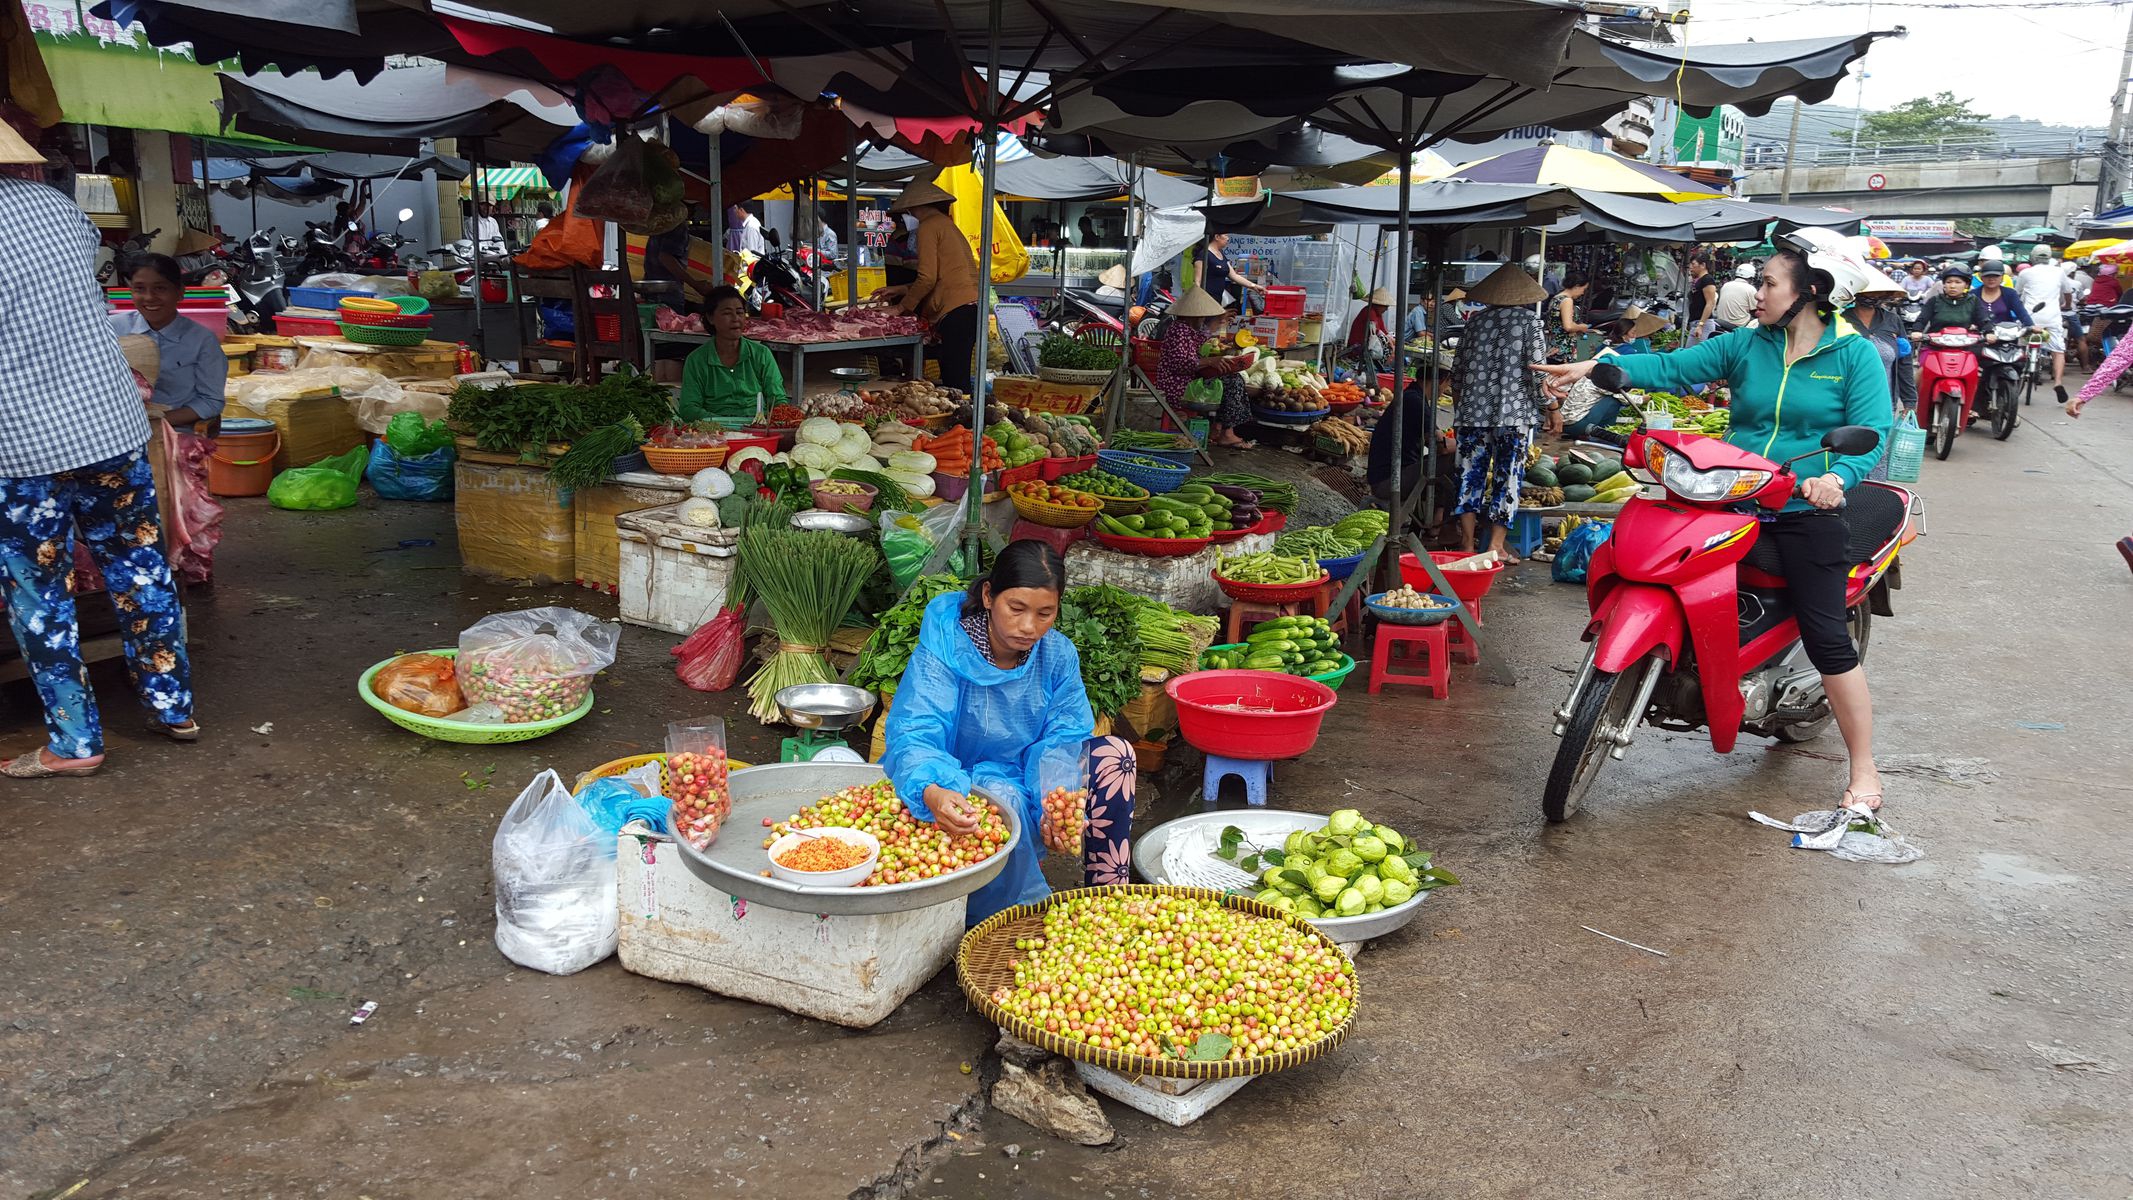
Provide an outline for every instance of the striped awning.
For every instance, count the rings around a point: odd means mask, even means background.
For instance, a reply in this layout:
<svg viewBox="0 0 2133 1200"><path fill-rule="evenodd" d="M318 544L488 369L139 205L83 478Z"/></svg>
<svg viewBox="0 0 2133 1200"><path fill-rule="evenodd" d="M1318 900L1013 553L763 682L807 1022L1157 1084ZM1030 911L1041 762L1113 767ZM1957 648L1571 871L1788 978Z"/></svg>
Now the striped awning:
<svg viewBox="0 0 2133 1200"><path fill-rule="evenodd" d="M509 198L529 190L552 190L538 167L526 165L515 165L508 167L482 169L479 174L483 191L498 198ZM461 183L461 195L473 195L474 182L471 177Z"/></svg>

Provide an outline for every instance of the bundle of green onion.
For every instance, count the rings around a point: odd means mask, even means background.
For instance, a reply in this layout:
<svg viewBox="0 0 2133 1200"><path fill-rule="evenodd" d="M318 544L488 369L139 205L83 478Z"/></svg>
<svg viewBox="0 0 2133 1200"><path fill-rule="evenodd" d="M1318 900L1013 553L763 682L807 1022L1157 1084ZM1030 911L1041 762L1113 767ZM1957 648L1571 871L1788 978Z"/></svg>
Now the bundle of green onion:
<svg viewBox="0 0 2133 1200"><path fill-rule="evenodd" d="M1285 514L1294 513L1299 501L1299 494L1294 486L1259 475L1247 473L1223 473L1195 477L1198 482L1250 489L1259 493L1261 507Z"/></svg>
<svg viewBox="0 0 2133 1200"><path fill-rule="evenodd" d="M749 682L750 712L766 725L780 717L773 698L781 689L798 684L836 681L825 655L831 636L844 619L871 574L880 566L880 553L872 543L829 532L813 532L759 525L744 529L738 544L741 570L750 592L770 609L779 649Z"/></svg>
<svg viewBox="0 0 2133 1200"><path fill-rule="evenodd" d="M1213 644L1221 626L1218 618L1181 612L1161 602L1108 585L1092 585L1078 591L1102 596L1133 611L1141 645L1140 665L1175 672L1193 669L1201 653Z"/></svg>

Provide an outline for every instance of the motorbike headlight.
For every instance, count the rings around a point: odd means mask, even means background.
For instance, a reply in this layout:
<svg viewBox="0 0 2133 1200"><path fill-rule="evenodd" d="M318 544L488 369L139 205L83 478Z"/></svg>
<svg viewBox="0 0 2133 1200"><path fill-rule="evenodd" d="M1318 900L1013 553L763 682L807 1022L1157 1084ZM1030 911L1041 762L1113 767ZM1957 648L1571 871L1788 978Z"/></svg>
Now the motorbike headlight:
<svg viewBox="0 0 2133 1200"><path fill-rule="evenodd" d="M1685 457L1656 443L1647 441L1647 464L1667 490L1687 500L1710 503L1740 500L1754 495L1770 482L1773 473L1760 470L1728 468L1699 470Z"/></svg>

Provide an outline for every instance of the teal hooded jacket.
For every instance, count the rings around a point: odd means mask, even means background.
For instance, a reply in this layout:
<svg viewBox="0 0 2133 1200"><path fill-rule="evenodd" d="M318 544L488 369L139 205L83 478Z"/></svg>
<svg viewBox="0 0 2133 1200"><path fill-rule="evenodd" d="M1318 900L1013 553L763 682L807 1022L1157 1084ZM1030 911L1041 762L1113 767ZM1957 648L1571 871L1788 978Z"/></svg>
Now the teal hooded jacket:
<svg viewBox="0 0 2133 1200"><path fill-rule="evenodd" d="M1817 451L1794 468L1803 478L1834 472L1848 490L1864 480L1886 450L1894 418L1886 371L1872 342L1839 315L1813 350L1787 364L1785 331L1745 327L1675 352L1622 356L1610 360L1636 388L1682 393L1718 379L1727 381L1731 395L1730 444L1777 462ZM1881 434L1881 445L1864 455L1841 457L1819 449L1826 433L1842 425L1866 425ZM1793 512L1811 506L1796 496L1786 509Z"/></svg>

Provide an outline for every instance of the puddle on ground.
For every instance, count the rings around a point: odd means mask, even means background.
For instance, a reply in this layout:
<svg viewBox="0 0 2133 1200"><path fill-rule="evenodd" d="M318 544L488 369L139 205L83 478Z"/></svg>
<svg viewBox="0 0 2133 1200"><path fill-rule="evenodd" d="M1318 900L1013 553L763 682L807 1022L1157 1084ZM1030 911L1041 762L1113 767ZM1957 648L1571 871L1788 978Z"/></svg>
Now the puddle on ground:
<svg viewBox="0 0 2133 1200"><path fill-rule="evenodd" d="M2022 887L2040 887L2076 883L2080 881L2078 876L2052 873L2036 869L2029 858L2019 855L1996 853L1980 853L1978 878L1987 882Z"/></svg>

